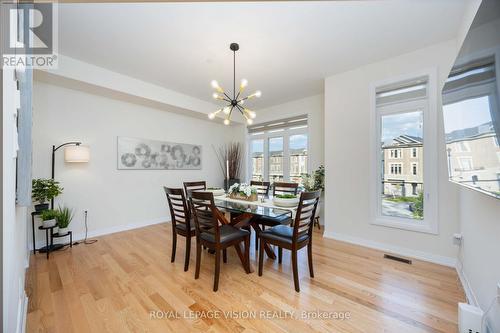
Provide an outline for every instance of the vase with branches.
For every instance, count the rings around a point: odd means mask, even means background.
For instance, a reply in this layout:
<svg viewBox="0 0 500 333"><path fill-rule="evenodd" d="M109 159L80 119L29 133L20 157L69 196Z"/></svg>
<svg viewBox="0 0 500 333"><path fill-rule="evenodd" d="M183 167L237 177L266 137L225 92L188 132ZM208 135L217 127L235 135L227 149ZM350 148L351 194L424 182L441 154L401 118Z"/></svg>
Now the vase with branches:
<svg viewBox="0 0 500 333"><path fill-rule="evenodd" d="M227 190L232 184L240 182L239 177L240 177L242 158L242 148L240 142L233 142L222 145L218 148L213 147L217 157L222 174L223 172L224 182L224 188Z"/></svg>

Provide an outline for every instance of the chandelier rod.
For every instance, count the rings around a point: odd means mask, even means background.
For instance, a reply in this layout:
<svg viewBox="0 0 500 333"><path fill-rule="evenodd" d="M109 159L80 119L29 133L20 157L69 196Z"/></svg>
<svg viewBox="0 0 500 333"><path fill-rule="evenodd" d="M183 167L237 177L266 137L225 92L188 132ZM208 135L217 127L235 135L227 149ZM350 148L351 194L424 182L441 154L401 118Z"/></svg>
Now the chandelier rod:
<svg viewBox="0 0 500 333"><path fill-rule="evenodd" d="M235 84L235 58L236 50L233 50L233 99L236 99Z"/></svg>

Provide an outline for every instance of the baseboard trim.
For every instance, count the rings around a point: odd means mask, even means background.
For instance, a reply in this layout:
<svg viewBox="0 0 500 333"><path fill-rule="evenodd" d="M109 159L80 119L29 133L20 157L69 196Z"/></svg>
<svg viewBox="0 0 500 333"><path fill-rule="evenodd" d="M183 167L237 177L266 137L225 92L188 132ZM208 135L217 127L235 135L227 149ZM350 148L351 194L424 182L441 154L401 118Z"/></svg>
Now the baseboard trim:
<svg viewBox="0 0 500 333"><path fill-rule="evenodd" d="M479 306L479 304L476 296L472 289L468 279L461 267L462 265L457 260L456 270L463 288L467 299L468 303L475 306Z"/></svg>
<svg viewBox="0 0 500 333"><path fill-rule="evenodd" d="M454 258L443 256L407 248L360 238L342 234L329 232L325 231L323 237L333 239L374 249L424 261L446 266L456 268L456 259Z"/></svg>
<svg viewBox="0 0 500 333"><path fill-rule="evenodd" d="M26 323L27 318L28 302L28 298L25 293L24 293L20 300L18 308L18 321L16 331L18 333L25 333L26 331L26 327L27 321Z"/></svg>
<svg viewBox="0 0 500 333"><path fill-rule="evenodd" d="M105 228L90 230L88 232L87 238L91 238L106 235L135 229L157 224L170 222L170 217L166 216L167 217L154 218L156 219L142 221ZM73 241L77 241L85 239L85 231L80 233L73 233ZM36 242L36 247L39 248L45 246L45 239Z"/></svg>

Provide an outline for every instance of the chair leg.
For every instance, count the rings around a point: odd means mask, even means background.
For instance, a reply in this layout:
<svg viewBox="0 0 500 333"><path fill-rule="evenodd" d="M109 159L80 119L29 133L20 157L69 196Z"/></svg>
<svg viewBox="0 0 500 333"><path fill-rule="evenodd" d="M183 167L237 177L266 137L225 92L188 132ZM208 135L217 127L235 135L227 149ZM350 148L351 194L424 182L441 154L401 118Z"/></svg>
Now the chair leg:
<svg viewBox="0 0 500 333"><path fill-rule="evenodd" d="M173 234L172 243L172 247L171 262L174 262L175 260L176 250L177 238L177 234L174 230Z"/></svg>
<svg viewBox="0 0 500 333"><path fill-rule="evenodd" d="M201 255L202 247L198 240L196 243L196 264L195 275L195 279L197 279L199 278L201 259Z"/></svg>
<svg viewBox="0 0 500 333"><path fill-rule="evenodd" d="M314 278L313 264L312 253L312 243L310 239L307 247L308 255L308 263L310 275L311 278Z"/></svg>
<svg viewBox="0 0 500 333"><path fill-rule="evenodd" d="M255 251L257 252L259 249L259 239L257 233L258 232L254 232L255 236Z"/></svg>
<svg viewBox="0 0 500 333"><path fill-rule="evenodd" d="M278 261L280 265L282 262L282 254L283 252L282 247L278 247Z"/></svg>
<svg viewBox="0 0 500 333"><path fill-rule="evenodd" d="M186 238L186 247L185 258L184 271L188 271L190 257L191 239L190 235L188 234Z"/></svg>
<svg viewBox="0 0 500 333"><path fill-rule="evenodd" d="M218 289L219 280L220 270L221 249L216 249L215 268L214 285L213 290L215 293Z"/></svg>
<svg viewBox="0 0 500 333"><path fill-rule="evenodd" d="M291 250L292 254L292 263L294 282L295 290L298 292L300 292L299 281L298 273L297 258L297 252L296 248Z"/></svg>
<svg viewBox="0 0 500 333"><path fill-rule="evenodd" d="M262 277L263 265L264 252L265 240L264 242L261 238L260 240L260 244L259 257L259 270L258 275Z"/></svg>
<svg viewBox="0 0 500 333"><path fill-rule="evenodd" d="M248 235L245 239L245 261L247 273L248 275L250 272L250 235Z"/></svg>
<svg viewBox="0 0 500 333"><path fill-rule="evenodd" d="M225 248L223 251L223 262L226 263L227 263L227 251Z"/></svg>

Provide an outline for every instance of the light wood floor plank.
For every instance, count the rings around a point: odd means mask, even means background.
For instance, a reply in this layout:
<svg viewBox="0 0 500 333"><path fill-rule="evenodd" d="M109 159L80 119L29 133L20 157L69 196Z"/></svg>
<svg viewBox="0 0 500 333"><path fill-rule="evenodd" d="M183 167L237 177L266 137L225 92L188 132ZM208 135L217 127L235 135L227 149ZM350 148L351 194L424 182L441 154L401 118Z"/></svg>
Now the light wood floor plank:
<svg viewBox="0 0 500 333"><path fill-rule="evenodd" d="M32 255L26 281L26 289L29 296L27 332L273 332L457 332L457 302L464 301L464 294L455 271L451 268L415 260L409 265L384 259L382 252L350 244L323 238L320 232L314 232L313 252L315 279L309 277L306 251L299 252L300 294L294 291L289 252L284 250L283 263L265 258L263 277L258 277L257 272L245 273L233 248L228 250L228 263L221 265L219 292L213 293L214 256L203 250L200 279L194 280L195 246L193 239L189 272L183 272L185 247L184 237L179 238L175 264L170 262L171 240L171 226L166 223L100 237L98 242L90 245L81 244L52 254L48 262L42 254ZM307 318L301 314L332 313L333 311L350 313L350 318L346 320ZM293 312L293 318L262 318L265 311L275 315L286 311ZM251 255L253 269L257 268L256 254L252 242ZM257 318L241 317L252 311ZM223 318L212 318L206 315L216 313Z"/></svg>

